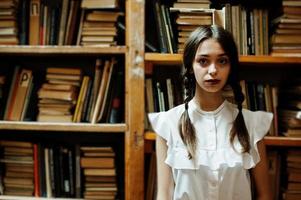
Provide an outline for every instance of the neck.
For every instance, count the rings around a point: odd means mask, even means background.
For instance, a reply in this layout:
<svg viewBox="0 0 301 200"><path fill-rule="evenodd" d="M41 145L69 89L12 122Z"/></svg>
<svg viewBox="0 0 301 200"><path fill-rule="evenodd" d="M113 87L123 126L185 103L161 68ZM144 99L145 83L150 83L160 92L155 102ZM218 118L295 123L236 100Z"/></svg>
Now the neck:
<svg viewBox="0 0 301 200"><path fill-rule="evenodd" d="M224 97L223 99L222 94L221 92L215 93L207 93L207 91L206 94L197 93L197 91L194 97L194 100L196 103L202 110L207 111L212 111L216 109L224 102Z"/></svg>

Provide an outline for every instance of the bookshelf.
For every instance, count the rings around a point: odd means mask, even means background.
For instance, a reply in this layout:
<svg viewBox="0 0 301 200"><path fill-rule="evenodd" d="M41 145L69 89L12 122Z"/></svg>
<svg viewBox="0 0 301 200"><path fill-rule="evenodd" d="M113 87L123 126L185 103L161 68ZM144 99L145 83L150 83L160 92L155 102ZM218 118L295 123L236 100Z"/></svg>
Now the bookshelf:
<svg viewBox="0 0 301 200"><path fill-rule="evenodd" d="M144 112L144 99L143 95L144 91L143 85L144 81L143 75L144 63L144 42L143 38L144 32L144 1L125 1L121 0L125 11L125 40L124 45L118 45L109 47L87 46L63 45L64 46L50 45L41 46L39 45L0 45L0 57L7 59L10 63L13 59L28 58L34 59L38 57L44 58L55 59L69 59L80 57L95 59L97 57L102 57L119 56L124 58L124 63L125 67L124 74L124 99L124 123L118 123L114 124L106 123L98 123L94 124L88 123L60 123L54 122L0 121L0 138L6 138L6 132L13 133L21 138L26 138L26 136L32 132L39 133L39 135L50 135L54 133L57 140L60 140L60 134L66 134L70 136L74 133L84 138L87 134L93 138L101 137L102 138L121 138L119 146L124 147L123 151L115 152L122 155L124 161L123 166L122 188L121 189L123 199L131 200L132 199L144 199L144 186L143 182L144 166L143 162L144 156L144 140L143 136L144 132L143 122ZM15 196L0 195L0 199L53 199L55 198L46 198ZM55 199L74 199L76 198L62 198ZM137 41L137 35L141 38ZM142 25L137 27L137 23ZM105 142L101 141L102 145Z"/></svg>

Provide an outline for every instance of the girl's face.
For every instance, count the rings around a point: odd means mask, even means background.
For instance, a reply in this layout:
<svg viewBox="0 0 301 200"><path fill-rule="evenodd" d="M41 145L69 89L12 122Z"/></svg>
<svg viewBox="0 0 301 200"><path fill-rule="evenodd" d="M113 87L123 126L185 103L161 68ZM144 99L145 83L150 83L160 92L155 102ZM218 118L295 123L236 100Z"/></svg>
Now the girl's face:
<svg viewBox="0 0 301 200"><path fill-rule="evenodd" d="M220 92L226 83L230 72L230 60L220 45L216 40L211 38L204 41L200 44L197 50L193 63L193 69L196 80L196 92L200 92L215 93Z"/></svg>

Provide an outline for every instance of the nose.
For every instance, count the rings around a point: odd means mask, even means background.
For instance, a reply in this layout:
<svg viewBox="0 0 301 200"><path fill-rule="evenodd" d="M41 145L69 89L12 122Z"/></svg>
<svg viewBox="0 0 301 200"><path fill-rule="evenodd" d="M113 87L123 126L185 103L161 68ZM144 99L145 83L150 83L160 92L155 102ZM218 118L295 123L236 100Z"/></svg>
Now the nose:
<svg viewBox="0 0 301 200"><path fill-rule="evenodd" d="M208 74L210 74L212 76L216 75L217 71L216 66L213 62L209 67L208 70Z"/></svg>

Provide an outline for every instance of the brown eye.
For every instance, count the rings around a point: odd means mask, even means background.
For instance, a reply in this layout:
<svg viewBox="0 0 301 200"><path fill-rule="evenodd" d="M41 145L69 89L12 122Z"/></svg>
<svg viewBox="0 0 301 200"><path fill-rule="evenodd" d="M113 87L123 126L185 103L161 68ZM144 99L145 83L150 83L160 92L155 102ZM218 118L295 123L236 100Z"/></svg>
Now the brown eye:
<svg viewBox="0 0 301 200"><path fill-rule="evenodd" d="M200 66L201 65L206 65L208 63L207 59L203 58L199 59Z"/></svg>
<svg viewBox="0 0 301 200"><path fill-rule="evenodd" d="M221 65L225 65L229 63L228 58L221 58L220 57L219 62Z"/></svg>

